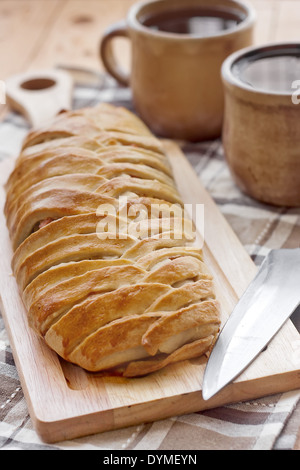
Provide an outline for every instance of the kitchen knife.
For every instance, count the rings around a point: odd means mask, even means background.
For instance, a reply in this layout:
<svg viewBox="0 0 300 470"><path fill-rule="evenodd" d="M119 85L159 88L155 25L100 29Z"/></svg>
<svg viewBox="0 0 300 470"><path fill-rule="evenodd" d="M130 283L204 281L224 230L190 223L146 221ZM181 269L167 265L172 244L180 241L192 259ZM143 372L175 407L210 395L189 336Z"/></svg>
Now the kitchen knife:
<svg viewBox="0 0 300 470"><path fill-rule="evenodd" d="M208 400L239 375L258 355L265 347L291 315L300 303L300 248L286 249L272 250L265 259L258 271L254 279L244 293L225 324L213 348L205 369L202 388L202 395L204 400Z"/></svg>

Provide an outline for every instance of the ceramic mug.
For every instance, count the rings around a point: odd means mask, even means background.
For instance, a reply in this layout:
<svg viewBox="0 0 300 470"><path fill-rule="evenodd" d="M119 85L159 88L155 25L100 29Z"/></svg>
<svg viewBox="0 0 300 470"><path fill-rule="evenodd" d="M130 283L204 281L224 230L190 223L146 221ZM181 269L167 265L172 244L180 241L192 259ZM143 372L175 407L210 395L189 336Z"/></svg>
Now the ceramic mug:
<svg viewBox="0 0 300 470"><path fill-rule="evenodd" d="M223 137L223 145L226 158L233 177L239 187L250 196L263 202L279 206L300 206L300 43L279 43L258 47L251 47L233 54L225 60L222 69L222 74L225 92L225 107Z"/></svg>
<svg viewBox="0 0 300 470"><path fill-rule="evenodd" d="M100 46L100 56L107 71L120 83L131 87L135 109L144 121L157 135L179 139L200 140L218 137L221 133L224 107L224 97L220 71L223 60L233 52L252 44L253 31L255 20L255 13L252 7L242 1L228 0L156 0L134 4L129 11L126 21L111 26L102 36ZM117 36L129 37L131 41L131 69L128 75L119 68L112 51L111 42ZM166 30L162 28L163 20L180 19L194 15L198 17L193 25L194 31L176 32L176 27ZM205 21L202 17L209 17Z"/></svg>

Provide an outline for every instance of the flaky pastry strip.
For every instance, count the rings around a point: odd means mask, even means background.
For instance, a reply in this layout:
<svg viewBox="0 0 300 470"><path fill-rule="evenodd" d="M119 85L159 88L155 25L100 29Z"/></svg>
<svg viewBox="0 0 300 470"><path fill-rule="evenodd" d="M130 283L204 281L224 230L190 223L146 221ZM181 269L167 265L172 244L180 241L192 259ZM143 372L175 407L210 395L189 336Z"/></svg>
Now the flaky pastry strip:
<svg viewBox="0 0 300 470"><path fill-rule="evenodd" d="M181 361L188 360L199 357L206 353L212 345L216 335L212 335L205 338L200 339L191 343L185 344L171 354L140 361L133 361L128 364L123 373L123 377L134 377L143 376L159 370L173 363Z"/></svg>
<svg viewBox="0 0 300 470"><path fill-rule="evenodd" d="M90 335L76 348L66 357L72 362L84 364L85 368L90 371L97 371L102 370L108 367L114 367L122 363L133 359L130 352L133 348L137 358L148 356L146 350L141 347L141 338L150 326L159 316L159 314L148 313L150 314L132 315L116 320L99 329L94 333ZM116 353L122 353L115 357ZM128 352L131 357L127 356Z"/></svg>
<svg viewBox="0 0 300 470"><path fill-rule="evenodd" d="M185 284L180 287L174 288L156 300L150 307L145 310L145 312L149 312L150 310L154 312L159 311L175 311L196 302L202 301L208 299L214 299L215 295L213 283L211 279L201 279L195 282Z"/></svg>
<svg viewBox="0 0 300 470"><path fill-rule="evenodd" d="M55 220L63 217L91 213L96 212L99 206L118 204L115 199L104 195L88 192L73 191L66 189L60 189L60 190L45 192L33 200L23 206L17 213L14 221L9 228L10 236L12 240L14 250L32 233L37 223L48 218Z"/></svg>
<svg viewBox="0 0 300 470"><path fill-rule="evenodd" d="M172 336L185 331L199 326L215 324L218 326L220 324L219 315L219 303L215 300L207 300L188 306L174 312L161 313L161 318L154 323L151 328L149 328L143 337L142 344L150 355L155 355L158 350L164 352L161 346L163 344Z"/></svg>
<svg viewBox="0 0 300 470"><path fill-rule="evenodd" d="M23 300L26 307L29 308L31 304L51 288L69 279L86 273L86 272L95 270L110 266L122 266L132 264L130 261L118 258L119 259L108 259L86 260L61 263L50 268L40 274L31 281L23 291Z"/></svg>
<svg viewBox="0 0 300 470"><path fill-rule="evenodd" d="M119 266L107 267L97 270L91 271L63 282L46 291L45 294L30 305L28 315L31 326L43 337L46 332L56 319L70 309L77 303L94 294L111 291L116 289L123 285L135 284L143 279L145 272L139 268L130 265L128 266Z"/></svg>
<svg viewBox="0 0 300 470"><path fill-rule="evenodd" d="M72 235L66 237L60 238L42 247L34 252L23 261L15 273L16 279L22 290L37 276L53 266L71 261L79 261L85 259L98 259L108 257L120 258L125 249L133 245L135 240L131 236L118 237L111 239L106 237L101 240L96 233L90 233L86 234Z"/></svg>
<svg viewBox="0 0 300 470"><path fill-rule="evenodd" d="M191 256L182 256L168 261L154 270L149 273L145 278L145 282L162 282L172 285L189 279L193 280L197 280L201 277L203 262Z"/></svg>
<svg viewBox="0 0 300 470"><path fill-rule="evenodd" d="M8 226L10 227L14 221L13 214L17 214L21 209L23 205L30 204L31 201L36 199L44 193L54 192L64 189L66 189L80 192L85 191L93 193L107 180L99 175L81 174L70 174L66 175L58 176L41 181L29 188L20 196L12 198L6 206L6 217Z"/></svg>
<svg viewBox="0 0 300 470"><path fill-rule="evenodd" d="M31 255L36 251L57 240L72 235L89 234L93 234L97 233L97 228L99 223L103 222L101 225L102 231L106 231L105 229L104 222L108 224L110 223L117 228L124 222L120 218L113 215L97 215L95 212L89 213L65 217L55 220L39 229L25 239L23 243L18 247L13 256L12 263L13 272L16 273L21 265L27 257Z"/></svg>
<svg viewBox="0 0 300 470"><path fill-rule="evenodd" d="M219 326L219 307L214 290L212 277L204 261L202 249L195 247L195 231L192 221L186 222L183 200L177 190L170 165L161 141L156 138L139 118L125 109L106 104L98 106L60 113L49 125L30 131L25 139L14 170L6 184L7 197L5 207L8 228L14 251L12 266L28 315L29 324L61 357L91 371L104 371L110 368L120 368L122 374L129 377L147 374L174 362L208 353L217 337Z"/></svg>
<svg viewBox="0 0 300 470"><path fill-rule="evenodd" d="M121 287L112 292L94 295L75 305L71 309L49 328L45 336L46 341L63 357L67 357L70 353L76 347L90 335L100 328L117 319L129 316L143 314L146 308L151 306L156 299L162 296L171 289L169 286L161 284L150 284L138 283L138 284Z"/></svg>

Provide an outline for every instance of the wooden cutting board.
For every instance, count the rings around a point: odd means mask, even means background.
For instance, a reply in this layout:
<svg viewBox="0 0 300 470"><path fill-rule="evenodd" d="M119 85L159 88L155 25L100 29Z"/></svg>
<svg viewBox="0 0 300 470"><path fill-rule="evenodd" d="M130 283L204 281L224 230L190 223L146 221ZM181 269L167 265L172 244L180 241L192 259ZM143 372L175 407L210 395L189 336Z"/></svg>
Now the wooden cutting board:
<svg viewBox="0 0 300 470"><path fill-rule="evenodd" d="M95 433L158 420L168 417L207 409L234 402L252 399L280 392L300 388L300 336L290 319L282 328L268 346L248 368L237 379L208 401L202 399L201 388L205 364L203 359L186 361L169 366L144 378L128 379L100 374L91 374L60 359L27 325L26 314L10 267L12 252L2 208L5 196L3 186L14 163L8 159L0 164L1 186L1 209L0 220L1 254L0 277L1 308L16 364L32 421L39 436L46 442L55 442ZM256 273L256 267L209 195L203 187L193 169L177 145L166 141L165 146L171 162L178 187L186 204L204 204L204 257L215 279L217 295L222 307L222 324L226 320L240 297Z"/></svg>

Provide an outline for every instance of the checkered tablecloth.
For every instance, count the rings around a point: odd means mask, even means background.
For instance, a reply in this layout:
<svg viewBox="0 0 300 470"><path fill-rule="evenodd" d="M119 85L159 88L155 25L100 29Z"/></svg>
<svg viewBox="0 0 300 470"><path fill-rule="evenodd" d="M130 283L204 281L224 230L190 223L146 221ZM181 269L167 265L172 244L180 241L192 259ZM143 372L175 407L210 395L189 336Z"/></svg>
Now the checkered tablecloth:
<svg viewBox="0 0 300 470"><path fill-rule="evenodd" d="M92 449L117 450L253 450L294 449L299 426L300 408L297 404L300 397L300 390L268 397L251 402L241 403L150 423L49 445L40 440L33 428L3 322L0 315L0 450L26 449L49 449L78 450ZM232 181L224 158L221 140L198 143L183 143L182 148L202 183L206 188L256 264L259 265L271 249L285 247L298 247L300 240L300 210L272 207L255 201L241 193ZM133 110L130 89L120 88L109 77L104 77L97 83L87 85L77 84L74 91L74 108L92 105L104 100ZM19 115L11 111L0 125L0 159L9 158L19 152L22 140L28 129L28 123ZM299 322L295 315L292 321Z"/></svg>

